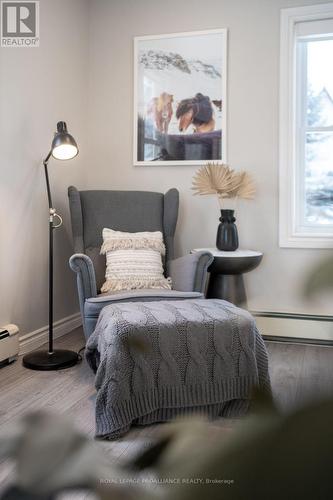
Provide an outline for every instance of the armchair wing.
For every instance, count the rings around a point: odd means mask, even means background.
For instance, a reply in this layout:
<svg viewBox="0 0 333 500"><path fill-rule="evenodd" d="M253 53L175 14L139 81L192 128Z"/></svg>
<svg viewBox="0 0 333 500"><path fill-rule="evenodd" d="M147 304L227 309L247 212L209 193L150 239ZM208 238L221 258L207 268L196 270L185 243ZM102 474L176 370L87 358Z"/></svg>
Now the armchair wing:
<svg viewBox="0 0 333 500"><path fill-rule="evenodd" d="M172 280L174 290L186 292L198 292L205 293L205 288L207 276L207 270L213 259L212 253L203 251L201 252L197 252L193 254L189 254L171 261L168 264L168 270Z"/></svg>
<svg viewBox="0 0 333 500"><path fill-rule="evenodd" d="M76 273L77 277L77 282L79 301L81 314L83 318L84 312L84 305L86 298L97 297L97 288L96 281L95 272L92 260L85 254L78 253L71 256L69 260L69 264L72 270Z"/></svg>

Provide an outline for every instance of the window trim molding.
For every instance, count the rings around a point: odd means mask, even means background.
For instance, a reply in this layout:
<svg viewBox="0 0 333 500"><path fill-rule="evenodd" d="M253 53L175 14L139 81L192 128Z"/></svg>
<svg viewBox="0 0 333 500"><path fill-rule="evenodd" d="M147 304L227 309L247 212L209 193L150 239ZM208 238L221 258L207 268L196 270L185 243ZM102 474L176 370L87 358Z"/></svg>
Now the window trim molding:
<svg viewBox="0 0 333 500"><path fill-rule="evenodd" d="M328 3L302 7L281 9L280 26L280 54L279 131L279 246L289 248L333 248L333 234L329 235L296 232L296 198L295 194L296 174L296 151L295 130L296 102L294 98L296 85L296 69L295 60L296 56L295 25L299 22L321 20L333 17L333 3Z"/></svg>

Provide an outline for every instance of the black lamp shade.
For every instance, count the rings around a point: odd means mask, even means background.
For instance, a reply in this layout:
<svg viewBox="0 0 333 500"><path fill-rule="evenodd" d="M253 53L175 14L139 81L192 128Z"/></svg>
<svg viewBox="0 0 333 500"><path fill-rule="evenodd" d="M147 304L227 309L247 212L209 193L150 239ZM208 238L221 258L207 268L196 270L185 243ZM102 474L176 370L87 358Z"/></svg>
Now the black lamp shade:
<svg viewBox="0 0 333 500"><path fill-rule="evenodd" d="M72 135L68 134L66 123L62 121L57 123L57 131L52 142L52 146L51 148L53 157L60 160L67 160L75 157L78 153L78 147L75 140Z"/></svg>

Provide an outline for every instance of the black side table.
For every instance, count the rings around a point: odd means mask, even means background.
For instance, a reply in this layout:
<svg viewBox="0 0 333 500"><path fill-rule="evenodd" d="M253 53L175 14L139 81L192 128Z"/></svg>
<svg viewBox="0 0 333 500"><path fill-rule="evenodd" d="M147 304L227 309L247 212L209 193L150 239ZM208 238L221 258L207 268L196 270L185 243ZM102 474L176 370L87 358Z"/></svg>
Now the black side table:
<svg viewBox="0 0 333 500"><path fill-rule="evenodd" d="M247 300L243 277L243 274L256 268L261 262L263 255L260 251L244 250L239 249L235 251L220 251L215 248L201 248L192 250L192 252L203 251L209 251L214 256L214 260L208 269L210 276L207 292L207 298L217 298L226 300L247 309Z"/></svg>

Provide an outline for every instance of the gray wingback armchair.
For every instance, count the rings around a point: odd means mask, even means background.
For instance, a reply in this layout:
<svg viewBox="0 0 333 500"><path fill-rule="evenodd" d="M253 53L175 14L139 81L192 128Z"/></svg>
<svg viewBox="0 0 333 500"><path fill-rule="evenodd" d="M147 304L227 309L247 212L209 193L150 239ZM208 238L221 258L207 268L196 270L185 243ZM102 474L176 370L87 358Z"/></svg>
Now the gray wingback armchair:
<svg viewBox="0 0 333 500"><path fill-rule="evenodd" d="M76 273L79 301L85 336L88 338L94 330L101 309L107 305L118 302L131 301L174 300L203 297L208 267L213 259L209 252L200 252L182 257L174 260L174 235L178 216L179 194L176 189L171 189L165 194L153 192L133 191L109 191L105 190L79 191L71 185L68 191L75 254L69 259L70 267ZM100 254L100 250L102 242L102 231L104 227L128 232L159 231L163 232L166 254L164 263L165 273L171 277L173 282L172 290L158 289L122 291L107 293L100 293L100 289L105 279L106 257Z"/></svg>

